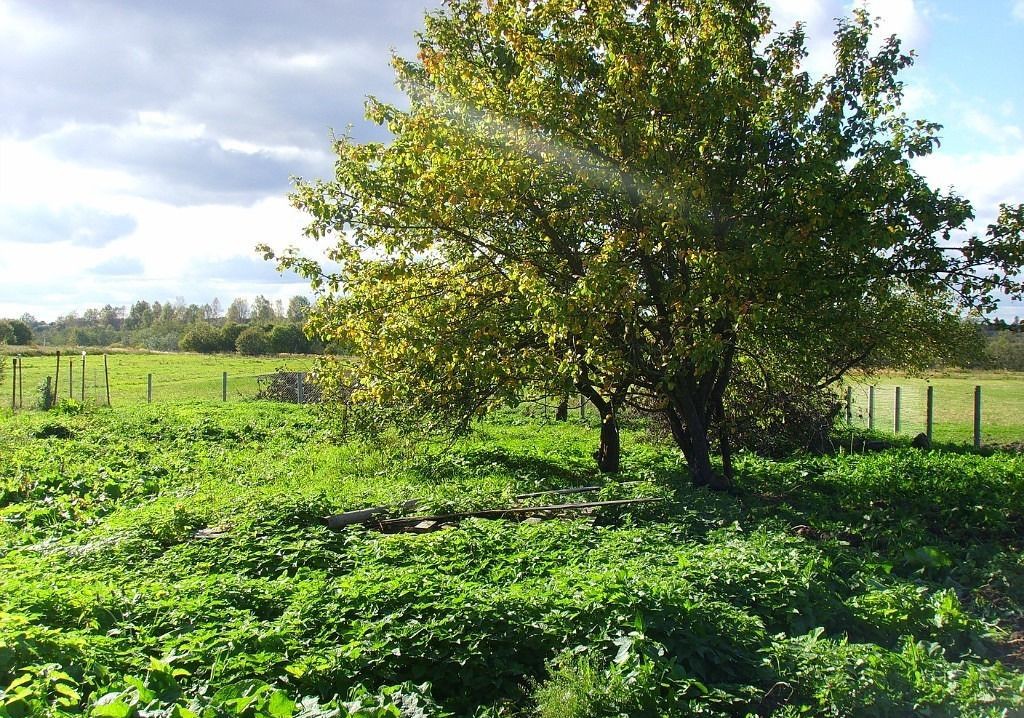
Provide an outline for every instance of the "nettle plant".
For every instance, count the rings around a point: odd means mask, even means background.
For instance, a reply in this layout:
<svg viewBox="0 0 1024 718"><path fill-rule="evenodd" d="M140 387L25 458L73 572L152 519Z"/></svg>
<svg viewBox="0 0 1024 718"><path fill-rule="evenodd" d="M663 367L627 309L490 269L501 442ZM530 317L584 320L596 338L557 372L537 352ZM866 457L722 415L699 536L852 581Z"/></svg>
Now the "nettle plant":
<svg viewBox="0 0 1024 718"><path fill-rule="evenodd" d="M402 106L369 99L366 116L392 133L391 141L364 143L337 137L334 179L297 183L292 202L310 215L309 236L333 241L327 255L342 268L326 275L318 261L288 251L279 263L306 274L322 294L309 325L326 340L348 342L360 357L347 368L354 401L405 410L431 425L458 425L534 385L553 393L577 390L595 406L604 420L597 460L604 471L618 470L618 411L630 403L664 416L697 484L721 488L729 484L728 441L721 440L725 475L712 471L710 432L729 421L728 389L741 363L766 357L805 391L827 385L881 352L894 364L913 360L921 346L940 350L947 321L966 309L989 309L1000 290L1020 296L1024 206L1004 206L985 234L957 241L974 211L963 197L932 189L911 163L936 148L939 125L903 115L900 72L913 62L893 36L872 51L870 19L862 11L837 23L832 70L817 78L802 68L807 49L802 26L775 32L767 5L743 0L658 3L635 0L452 0L426 18L416 59L394 59L398 84L408 98Z"/></svg>

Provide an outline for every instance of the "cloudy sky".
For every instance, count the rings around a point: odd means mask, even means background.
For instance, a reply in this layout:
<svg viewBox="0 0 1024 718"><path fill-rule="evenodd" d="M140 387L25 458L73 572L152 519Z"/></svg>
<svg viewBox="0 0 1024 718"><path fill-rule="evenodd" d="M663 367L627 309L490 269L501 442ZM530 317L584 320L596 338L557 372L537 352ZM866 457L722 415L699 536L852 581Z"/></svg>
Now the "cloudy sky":
<svg viewBox="0 0 1024 718"><path fill-rule="evenodd" d="M217 296L225 306L235 296L285 298L306 289L293 277L281 277L252 250L259 241L278 247L300 243L304 217L288 206L289 178L330 175L329 132L351 126L357 139L381 139L382 134L362 119L365 95L397 100L388 59L392 49L409 56L428 1L422 0L218 0L0 0L0 316L34 315L44 319L92 306L125 304L139 298L205 303ZM991 220L999 201L1024 201L1024 0L867 0L886 34L895 32L918 52L918 63L906 76L908 111L944 125L942 149L919 166L937 186L954 186L975 203L980 227ZM780 26L803 20L811 37L811 70L827 68L833 18L849 13L850 0L771 0ZM1001 316L1024 315L1024 308L1004 303Z"/></svg>

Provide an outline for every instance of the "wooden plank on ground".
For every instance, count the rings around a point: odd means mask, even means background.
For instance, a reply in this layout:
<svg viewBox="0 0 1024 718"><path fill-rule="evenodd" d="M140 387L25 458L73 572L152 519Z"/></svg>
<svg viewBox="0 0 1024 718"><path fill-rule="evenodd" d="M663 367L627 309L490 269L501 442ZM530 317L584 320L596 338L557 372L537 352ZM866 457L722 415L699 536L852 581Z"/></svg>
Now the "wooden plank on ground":
<svg viewBox="0 0 1024 718"><path fill-rule="evenodd" d="M385 519L377 523L382 530L401 530L406 527L430 521L440 524L470 518L496 519L521 517L533 514L556 513L608 507L633 505L664 501L663 497L644 498L587 502L525 507L512 507L436 515Z"/></svg>

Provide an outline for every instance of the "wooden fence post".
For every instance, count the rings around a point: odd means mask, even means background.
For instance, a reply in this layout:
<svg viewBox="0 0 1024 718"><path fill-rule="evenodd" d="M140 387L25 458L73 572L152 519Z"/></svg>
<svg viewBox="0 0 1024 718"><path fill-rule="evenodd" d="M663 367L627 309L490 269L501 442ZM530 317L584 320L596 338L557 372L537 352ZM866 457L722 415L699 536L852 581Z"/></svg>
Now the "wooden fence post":
<svg viewBox="0 0 1024 718"><path fill-rule="evenodd" d="M852 419L853 415L852 410L852 387L848 386L846 389L846 420L848 425L852 425Z"/></svg>
<svg viewBox="0 0 1024 718"><path fill-rule="evenodd" d="M894 434L899 434L901 429L901 387L895 387L894 408Z"/></svg>
<svg viewBox="0 0 1024 718"><path fill-rule="evenodd" d="M981 386L976 384L974 394L974 434L973 438L975 448L981 448L981 419L982 403Z"/></svg>
<svg viewBox="0 0 1024 718"><path fill-rule="evenodd" d="M107 406L110 407L111 405L110 392L109 379L108 358L107 354L103 354L104 364L105 388Z"/></svg>
<svg viewBox="0 0 1024 718"><path fill-rule="evenodd" d="M46 376L45 394L43 404L44 410L48 410L52 407L53 403L53 394L51 394L51 376Z"/></svg>
<svg viewBox="0 0 1024 718"><path fill-rule="evenodd" d="M926 414L926 433L930 442L933 437L934 405L934 386L928 386L927 389Z"/></svg>
<svg viewBox="0 0 1024 718"><path fill-rule="evenodd" d="M875 385L869 386L868 409L868 429L873 431L875 422Z"/></svg>

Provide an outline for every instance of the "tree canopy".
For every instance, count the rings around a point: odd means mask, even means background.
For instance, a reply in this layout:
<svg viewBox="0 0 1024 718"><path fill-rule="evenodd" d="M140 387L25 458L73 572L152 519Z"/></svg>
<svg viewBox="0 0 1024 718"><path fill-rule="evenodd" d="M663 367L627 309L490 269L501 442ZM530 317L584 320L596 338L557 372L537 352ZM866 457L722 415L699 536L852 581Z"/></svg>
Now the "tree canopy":
<svg viewBox="0 0 1024 718"><path fill-rule="evenodd" d="M366 114L393 134L389 142L359 143L346 136L335 139L336 175L331 181L299 182L292 199L311 216L308 235L334 240L329 256L341 263L340 273L326 277L316 261L290 253L281 262L302 271L327 292L310 321L325 339L346 337L359 351L357 396L372 402L409 401L423 413L468 416L538 380L547 387L575 387L598 406L617 452L616 411L631 400L664 414L697 482L721 487L728 481L711 470L708 429L728 412L725 396L738 364L765 352L812 383L826 384L879 351L906 361L912 354L905 339L888 340L876 330L911 317L926 329L916 335L940 348L943 316L992 307L998 290L1020 294L1023 207L1005 207L986 235L959 239L974 210L963 197L931 188L911 162L937 147L939 126L902 114L900 72L913 61L893 36L871 50L871 22L863 12L837 22L833 71L814 78L800 66L807 53L802 26L774 31L767 6L742 0L687 0L671 3L630 0L453 0L427 18L416 58L393 60L407 107L369 99Z"/></svg>

